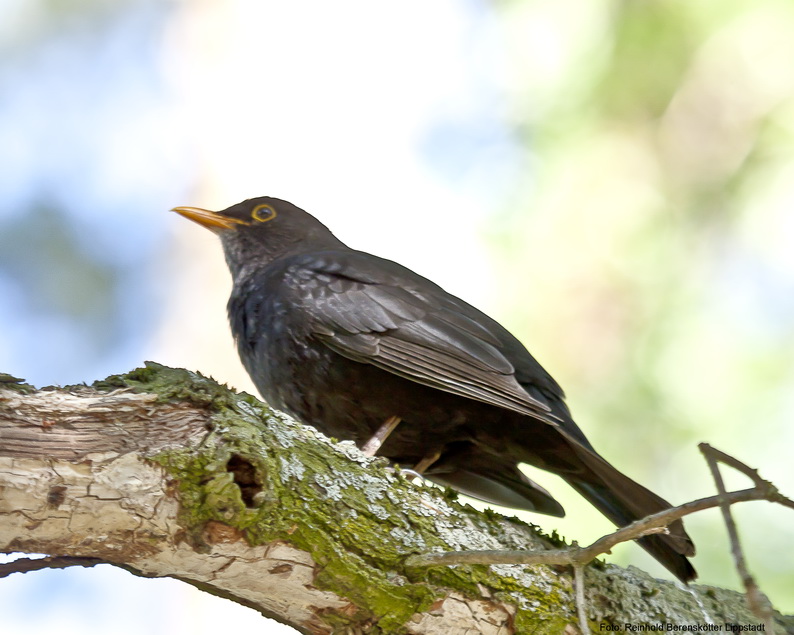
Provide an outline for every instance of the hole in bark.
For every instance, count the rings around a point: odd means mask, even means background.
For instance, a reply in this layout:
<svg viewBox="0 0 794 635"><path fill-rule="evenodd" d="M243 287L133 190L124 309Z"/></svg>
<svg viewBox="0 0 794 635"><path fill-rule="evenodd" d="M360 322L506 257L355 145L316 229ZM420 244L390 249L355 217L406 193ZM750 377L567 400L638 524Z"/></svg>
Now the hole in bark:
<svg viewBox="0 0 794 635"><path fill-rule="evenodd" d="M63 486L52 486L49 490L47 496L47 501L48 505L55 508L59 507L65 500L65 495L67 488Z"/></svg>
<svg viewBox="0 0 794 635"><path fill-rule="evenodd" d="M229 460L227 464L227 471L234 474L234 482L240 487L242 500L248 508L255 507L254 500L255 495L261 492L262 488L257 479L256 470L253 464L243 457L235 454Z"/></svg>

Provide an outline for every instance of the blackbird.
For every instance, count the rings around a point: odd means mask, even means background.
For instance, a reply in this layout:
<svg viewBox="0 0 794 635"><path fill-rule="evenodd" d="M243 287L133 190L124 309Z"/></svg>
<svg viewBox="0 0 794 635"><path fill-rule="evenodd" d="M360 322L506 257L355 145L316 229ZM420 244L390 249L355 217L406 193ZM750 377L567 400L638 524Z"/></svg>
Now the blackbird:
<svg viewBox="0 0 794 635"><path fill-rule="evenodd" d="M351 440L403 466L413 466L428 479L490 503L562 517L565 512L548 492L518 469L518 463L527 463L558 475L619 527L670 507L669 503L618 471L598 454L571 417L561 388L517 339L493 319L414 272L394 262L346 246L313 216L285 200L263 197L243 201L219 213L188 206L173 210L219 235L234 282L227 310L242 362L266 402L329 435ZM669 526L669 534L642 537L638 542L682 582L697 577L688 557L695 549L680 520Z"/></svg>

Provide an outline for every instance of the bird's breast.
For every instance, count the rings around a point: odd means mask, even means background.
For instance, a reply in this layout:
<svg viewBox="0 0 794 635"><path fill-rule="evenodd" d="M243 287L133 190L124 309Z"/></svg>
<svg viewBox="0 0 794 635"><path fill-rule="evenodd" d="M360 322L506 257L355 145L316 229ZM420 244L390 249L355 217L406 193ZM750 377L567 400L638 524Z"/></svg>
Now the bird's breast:
<svg viewBox="0 0 794 635"><path fill-rule="evenodd" d="M281 410L333 437L353 440L361 446L390 417L399 417L403 420L382 450L391 458L410 465L450 443L472 438L483 425L497 425L507 414L501 409L423 385L368 363L348 358L334 351L313 334L311 318L291 296L289 285L260 279L257 284L235 288L229 303L229 316L242 361L263 398L272 406Z"/></svg>

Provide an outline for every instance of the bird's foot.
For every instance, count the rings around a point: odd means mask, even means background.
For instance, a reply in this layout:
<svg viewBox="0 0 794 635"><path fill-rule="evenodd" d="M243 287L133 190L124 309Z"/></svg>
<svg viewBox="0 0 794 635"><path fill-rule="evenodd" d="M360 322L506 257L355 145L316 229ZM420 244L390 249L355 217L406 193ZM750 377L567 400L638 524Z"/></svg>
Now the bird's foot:
<svg viewBox="0 0 794 635"><path fill-rule="evenodd" d="M362 446L361 450L365 455L370 457L375 456L380 448L402 419L395 416L391 416L385 421L371 438Z"/></svg>
<svg viewBox="0 0 794 635"><path fill-rule="evenodd" d="M425 457L413 466L413 471L419 475L421 475L432 465L437 461L442 452L438 451Z"/></svg>

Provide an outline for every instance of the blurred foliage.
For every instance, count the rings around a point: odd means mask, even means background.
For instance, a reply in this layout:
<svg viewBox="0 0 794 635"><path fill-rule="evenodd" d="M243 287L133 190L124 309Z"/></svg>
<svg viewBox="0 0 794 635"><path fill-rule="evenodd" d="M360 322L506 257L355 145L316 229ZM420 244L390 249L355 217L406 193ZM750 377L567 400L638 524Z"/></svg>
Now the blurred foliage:
<svg viewBox="0 0 794 635"><path fill-rule="evenodd" d="M675 502L713 493L713 486L694 446L704 439L756 466L791 496L794 486L790 465L794 408L794 163L792 149L794 125L794 4L787 2L662 1L640 2L553 3L528 1L496 3L510 54L512 118L527 147L527 181L488 230L503 268L503 314L512 316L512 328L566 388L575 416L601 452L627 472ZM794 566L790 550L791 514L764 509L765 524L743 510L751 567L782 609L793 610ZM698 560L704 582L737 586L718 516L705 514L688 522L702 555ZM581 541L599 536L607 527L573 497L564 496L569 519L540 522ZM618 561L636 557L637 549L620 551Z"/></svg>
<svg viewBox="0 0 794 635"><path fill-rule="evenodd" d="M30 215L11 219L4 226L4 230L0 238L0 270L7 270L21 291L25 289L24 299L33 305L29 308L35 311L52 311L64 314L87 323L91 330L101 332L107 328L113 302L114 280L113 272L84 258L81 251L79 242L73 234L74 227L62 213L47 205L39 205L30 210ZM74 286L75 279L84 283L78 290ZM31 224L31 217L37 220ZM47 258L40 258L45 253Z"/></svg>
<svg viewBox="0 0 794 635"><path fill-rule="evenodd" d="M182 170L166 149L172 127L162 120L166 95L159 76L158 39L170 9L153 2L136 3L90 0L68 3L54 0L4 1L4 20L0 25L0 186L0 290L5 301L0 306L0 366L14 370L36 385L85 382L142 361L144 341L150 337L151 320L160 310L151 262L162 250L163 211L186 186Z"/></svg>

